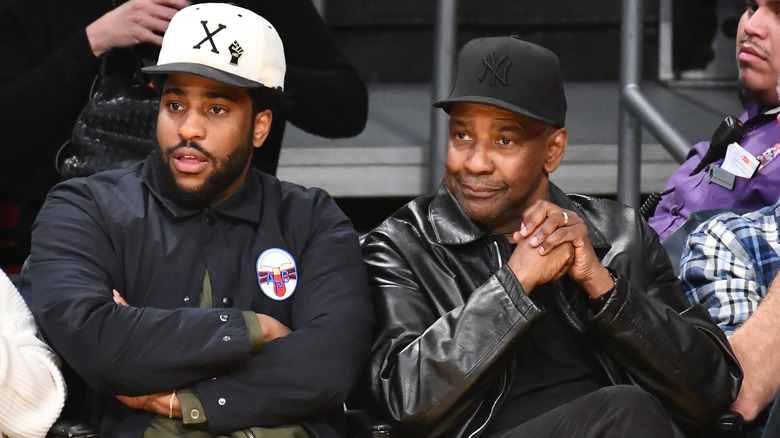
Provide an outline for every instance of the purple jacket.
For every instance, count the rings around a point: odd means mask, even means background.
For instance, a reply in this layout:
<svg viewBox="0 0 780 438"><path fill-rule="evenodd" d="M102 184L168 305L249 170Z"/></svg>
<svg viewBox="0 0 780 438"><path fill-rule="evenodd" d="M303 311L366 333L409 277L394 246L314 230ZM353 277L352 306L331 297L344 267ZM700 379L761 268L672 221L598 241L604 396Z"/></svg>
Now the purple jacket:
<svg viewBox="0 0 780 438"><path fill-rule="evenodd" d="M683 224L690 214L697 211L719 208L738 208L754 210L776 203L780 192L780 158L771 162L751 179L737 177L733 189L729 190L715 183L710 183L707 173L709 166L722 164L722 159L711 164L695 175L688 176L698 164L709 147L709 141L697 143L690 151L686 160L668 181L665 189L676 187L674 191L663 197L654 214L648 221L650 226L657 231L662 241ZM772 119L751 129L748 125L748 131L740 145L755 156L761 155L766 149L780 142L780 127ZM758 105L752 101L747 107L747 111L739 118L744 122L758 114Z"/></svg>

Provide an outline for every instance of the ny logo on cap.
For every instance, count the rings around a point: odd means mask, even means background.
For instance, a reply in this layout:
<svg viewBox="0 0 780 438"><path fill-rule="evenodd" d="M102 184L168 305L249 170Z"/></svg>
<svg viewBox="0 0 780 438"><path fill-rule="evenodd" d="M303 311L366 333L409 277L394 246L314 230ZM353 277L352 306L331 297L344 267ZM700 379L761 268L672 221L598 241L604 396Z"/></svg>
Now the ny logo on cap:
<svg viewBox="0 0 780 438"><path fill-rule="evenodd" d="M497 62L496 59L495 53L491 53L491 54L483 58L483 69L479 76L479 81L483 82L489 69L492 74L490 85L496 85L496 80L500 81L505 87L507 84L506 72L511 63L506 55L503 55Z"/></svg>
<svg viewBox="0 0 780 438"><path fill-rule="evenodd" d="M215 31L211 32L207 26L208 22L204 19L201 23L206 33L206 37L194 46L193 45L193 49L199 49L204 42L209 41L212 48L213 53L219 54L215 43L212 37L222 30L226 28L226 26L220 23Z"/></svg>

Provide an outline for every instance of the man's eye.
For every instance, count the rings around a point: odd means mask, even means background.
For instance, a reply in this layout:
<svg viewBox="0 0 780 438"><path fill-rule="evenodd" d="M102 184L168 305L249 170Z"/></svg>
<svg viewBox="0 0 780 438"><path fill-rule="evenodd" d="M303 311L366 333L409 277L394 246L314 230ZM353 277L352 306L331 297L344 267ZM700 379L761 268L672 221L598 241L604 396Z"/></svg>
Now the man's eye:
<svg viewBox="0 0 780 438"><path fill-rule="evenodd" d="M179 103L175 102L171 102L170 104L169 102L169 107L171 110L178 111L180 108L181 110L181 105Z"/></svg>
<svg viewBox="0 0 780 438"><path fill-rule="evenodd" d="M505 137L503 137L499 140L502 145L508 145L512 143L513 142L512 139Z"/></svg>
<svg viewBox="0 0 780 438"><path fill-rule="evenodd" d="M213 107L212 110L213 113L218 115L226 111L225 110L225 109L221 107Z"/></svg>
<svg viewBox="0 0 780 438"><path fill-rule="evenodd" d="M466 138L466 134L462 132L456 132L455 135L456 138L460 140L462 140Z"/></svg>

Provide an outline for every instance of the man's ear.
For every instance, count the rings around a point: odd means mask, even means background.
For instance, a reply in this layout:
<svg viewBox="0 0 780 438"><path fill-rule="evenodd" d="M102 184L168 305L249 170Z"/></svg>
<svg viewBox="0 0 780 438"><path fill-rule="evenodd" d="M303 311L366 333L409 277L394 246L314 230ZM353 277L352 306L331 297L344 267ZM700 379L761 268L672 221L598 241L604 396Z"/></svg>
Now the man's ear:
<svg viewBox="0 0 780 438"><path fill-rule="evenodd" d="M548 144L544 166L546 172L551 173L555 171L560 164L563 158L568 139L568 133L566 128L558 128L551 133L547 140Z"/></svg>
<svg viewBox="0 0 780 438"><path fill-rule="evenodd" d="M273 116L272 112L267 109L255 115L253 130L253 144L255 148L261 147L270 132Z"/></svg>

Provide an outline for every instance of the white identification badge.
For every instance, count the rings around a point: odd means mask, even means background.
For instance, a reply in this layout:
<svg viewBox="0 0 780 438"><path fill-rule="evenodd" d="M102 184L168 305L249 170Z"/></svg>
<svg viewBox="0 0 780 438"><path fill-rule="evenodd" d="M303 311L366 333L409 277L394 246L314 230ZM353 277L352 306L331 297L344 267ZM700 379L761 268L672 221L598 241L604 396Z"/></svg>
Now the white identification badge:
<svg viewBox="0 0 780 438"><path fill-rule="evenodd" d="M751 178L757 170L760 163L752 154L748 152L737 143L731 143L728 147L723 163L721 166L722 169L736 176L747 178Z"/></svg>

